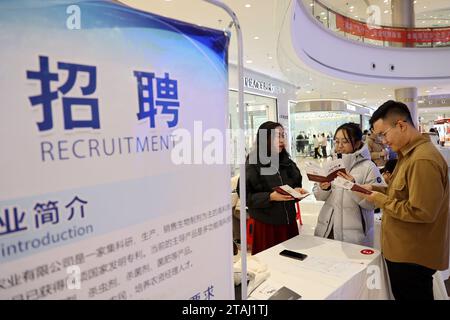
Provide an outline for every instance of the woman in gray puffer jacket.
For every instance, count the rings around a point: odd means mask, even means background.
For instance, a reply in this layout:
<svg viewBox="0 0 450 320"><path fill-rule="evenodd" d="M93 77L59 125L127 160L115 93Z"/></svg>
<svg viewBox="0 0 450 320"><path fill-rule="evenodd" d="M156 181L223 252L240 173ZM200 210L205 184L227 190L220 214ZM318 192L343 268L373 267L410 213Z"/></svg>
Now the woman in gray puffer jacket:
<svg viewBox="0 0 450 320"><path fill-rule="evenodd" d="M351 191L336 187L331 183L316 183L313 189L313 192L317 200L325 201L319 215L317 225L315 231L316 236L333 239L366 246L373 246L374 232L374 209L373 205ZM346 174L338 173L341 177L361 185L364 184L379 184L383 182L381 175L377 167L371 160L370 153L367 147L362 141L362 132L358 124L352 123L347 123L342 125L336 130L335 137L335 151L338 155L342 155L346 169Z"/></svg>

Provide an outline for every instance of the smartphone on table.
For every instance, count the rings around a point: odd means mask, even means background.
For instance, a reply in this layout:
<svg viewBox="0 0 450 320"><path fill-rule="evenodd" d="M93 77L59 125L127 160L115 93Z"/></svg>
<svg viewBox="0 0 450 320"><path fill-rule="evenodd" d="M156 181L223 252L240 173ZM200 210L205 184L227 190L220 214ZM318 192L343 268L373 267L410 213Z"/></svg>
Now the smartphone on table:
<svg viewBox="0 0 450 320"><path fill-rule="evenodd" d="M289 250L284 250L280 252L280 255L303 261L307 256L307 255L302 253L296 252Z"/></svg>

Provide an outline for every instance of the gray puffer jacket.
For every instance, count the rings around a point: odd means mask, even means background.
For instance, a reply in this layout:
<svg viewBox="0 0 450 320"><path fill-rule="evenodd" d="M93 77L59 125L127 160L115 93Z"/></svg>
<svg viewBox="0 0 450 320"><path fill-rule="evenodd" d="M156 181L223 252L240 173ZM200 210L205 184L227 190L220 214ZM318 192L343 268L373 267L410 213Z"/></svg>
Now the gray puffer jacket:
<svg viewBox="0 0 450 320"><path fill-rule="evenodd" d="M367 246L373 246L374 232L374 206L351 191L336 187L332 184L330 191L322 190L317 182L312 190L317 200L325 201L319 215L317 225L315 231L316 236L327 238L333 229L334 239L346 242ZM384 184L384 182L378 168L371 160L370 153L366 144L362 148L351 154L343 154L343 158L347 172L354 177L357 184Z"/></svg>

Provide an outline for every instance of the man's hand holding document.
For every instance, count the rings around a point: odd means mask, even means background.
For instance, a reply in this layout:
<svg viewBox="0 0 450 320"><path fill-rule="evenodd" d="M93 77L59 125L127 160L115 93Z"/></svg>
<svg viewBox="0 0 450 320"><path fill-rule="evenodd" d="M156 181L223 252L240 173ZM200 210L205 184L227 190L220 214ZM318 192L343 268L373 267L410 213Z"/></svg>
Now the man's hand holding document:
<svg viewBox="0 0 450 320"><path fill-rule="evenodd" d="M273 190L278 192L279 193L284 195L288 195L293 196L294 200L299 201L306 197L310 195L310 193L303 189L299 188L297 188L297 190L293 188L288 185L281 185L283 186L278 186L273 188Z"/></svg>
<svg viewBox="0 0 450 320"><path fill-rule="evenodd" d="M338 176L333 182L334 186L337 187L362 193L369 195L372 194L372 191L368 190L353 182Z"/></svg>

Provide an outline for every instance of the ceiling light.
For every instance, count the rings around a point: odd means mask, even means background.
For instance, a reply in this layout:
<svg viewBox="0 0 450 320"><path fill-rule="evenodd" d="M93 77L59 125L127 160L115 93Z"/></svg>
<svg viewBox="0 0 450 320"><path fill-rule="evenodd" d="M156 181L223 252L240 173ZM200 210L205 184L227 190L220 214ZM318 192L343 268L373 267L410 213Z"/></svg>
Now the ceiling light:
<svg viewBox="0 0 450 320"><path fill-rule="evenodd" d="M250 64L254 62L251 60L246 60L246 63Z"/></svg>
<svg viewBox="0 0 450 320"><path fill-rule="evenodd" d="M246 9L247 8L250 8L252 6L249 4L245 4Z"/></svg>
<svg viewBox="0 0 450 320"><path fill-rule="evenodd" d="M308 91L305 92L308 94L310 94L312 92L308 90Z"/></svg>
<svg viewBox="0 0 450 320"><path fill-rule="evenodd" d="M325 15L325 12L321 12L321 15Z"/></svg>
<svg viewBox="0 0 450 320"><path fill-rule="evenodd" d="M414 3L415 5L417 2L417 0L415 0Z"/></svg>
<svg viewBox="0 0 450 320"><path fill-rule="evenodd" d="M272 56L268 56L268 60L269 58L270 60L274 58Z"/></svg>
<svg viewBox="0 0 450 320"><path fill-rule="evenodd" d="M389 13L389 10L385 10L384 12L385 14Z"/></svg>
<svg viewBox="0 0 450 320"><path fill-rule="evenodd" d="M354 8L354 6L350 6L350 9L353 10Z"/></svg>
<svg viewBox="0 0 450 320"><path fill-rule="evenodd" d="M346 95L348 93L344 91L344 92L341 93L344 95Z"/></svg>
<svg viewBox="0 0 450 320"><path fill-rule="evenodd" d="M260 37L256 36L252 39L257 40L259 40L259 38Z"/></svg>

